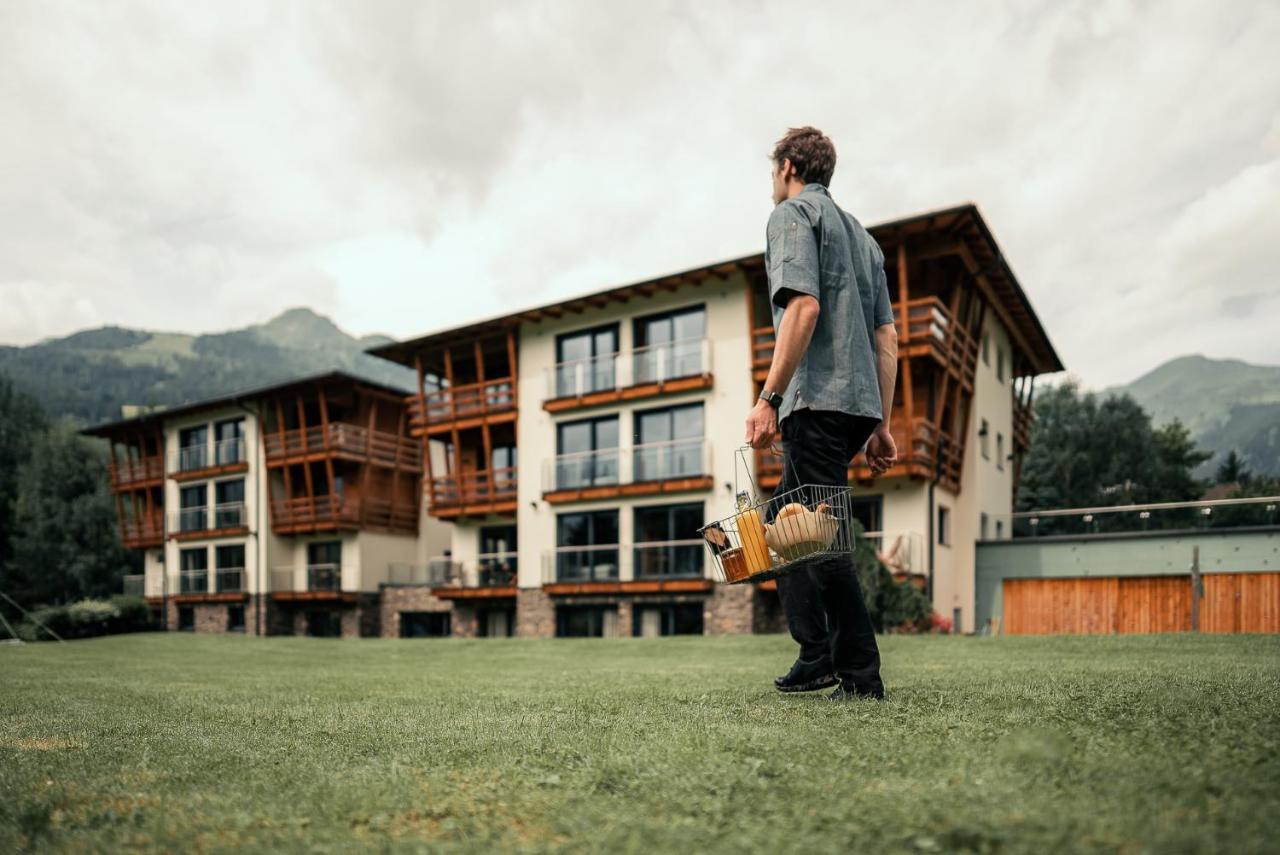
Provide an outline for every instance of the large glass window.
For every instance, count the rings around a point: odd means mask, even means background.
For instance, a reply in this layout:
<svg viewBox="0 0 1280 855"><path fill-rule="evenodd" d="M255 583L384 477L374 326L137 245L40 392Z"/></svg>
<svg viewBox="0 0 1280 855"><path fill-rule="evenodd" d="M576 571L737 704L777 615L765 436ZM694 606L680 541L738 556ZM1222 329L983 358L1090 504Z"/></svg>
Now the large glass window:
<svg viewBox="0 0 1280 855"><path fill-rule="evenodd" d="M184 471L206 468L208 464L208 428L204 425L181 430L179 436L179 470Z"/></svg>
<svg viewBox="0 0 1280 855"><path fill-rule="evenodd" d="M702 305L672 312L636 319L634 323L635 352L634 357L634 383L652 383L668 379L702 374L705 370L703 363L703 341L705 334L705 312Z"/></svg>
<svg viewBox="0 0 1280 855"><path fill-rule="evenodd" d="M243 479L217 482L215 488L214 528L220 529L240 527L245 524L244 510L245 484Z"/></svg>
<svg viewBox="0 0 1280 855"><path fill-rule="evenodd" d="M406 638L448 637L451 633L451 616L448 611L441 612L400 612L400 638Z"/></svg>
<svg viewBox="0 0 1280 855"><path fill-rule="evenodd" d="M589 486L618 484L618 417L612 416L558 424L557 428L556 489L571 489Z"/></svg>
<svg viewBox="0 0 1280 855"><path fill-rule="evenodd" d="M215 552L216 588L217 592L237 592L243 590L243 574L245 566L245 548L243 544L217 545Z"/></svg>
<svg viewBox="0 0 1280 855"><path fill-rule="evenodd" d="M634 522L634 565L636 578L680 576L703 576L703 550L696 531L704 523L702 503L686 504L636 508Z"/></svg>
<svg viewBox="0 0 1280 855"><path fill-rule="evenodd" d="M307 544L307 561L308 591L335 591L341 589L341 541L326 541Z"/></svg>
<svg viewBox="0 0 1280 855"><path fill-rule="evenodd" d="M652 637L689 634L701 635L704 631L704 611L702 603L673 603L653 605L637 605L633 612L633 635L637 637Z"/></svg>
<svg viewBox="0 0 1280 855"><path fill-rule="evenodd" d="M556 397L580 395L614 388L616 383L615 366L618 343L618 332L616 324L604 327L564 334L558 337L556 346L555 391Z"/></svg>
<svg viewBox="0 0 1280 855"><path fill-rule="evenodd" d="M484 526L480 530L479 583L481 587L516 585L517 569L517 557L516 526L512 525Z"/></svg>
<svg viewBox="0 0 1280 855"><path fill-rule="evenodd" d="M206 484L201 484L182 487L180 491L179 530L183 532L205 530L208 526L208 513L207 502L208 492Z"/></svg>
<svg viewBox="0 0 1280 855"><path fill-rule="evenodd" d="M178 589L178 593L204 593L208 591L208 550L204 547L186 549L180 550L180 569Z"/></svg>
<svg viewBox="0 0 1280 855"><path fill-rule="evenodd" d="M613 636L617 634L617 606L604 605L592 606L557 606L556 611L556 637L592 637Z"/></svg>
<svg viewBox="0 0 1280 855"><path fill-rule="evenodd" d="M216 465L228 465L244 461L243 427L244 419L234 419L216 423L214 436L215 440L214 451Z"/></svg>
<svg viewBox="0 0 1280 855"><path fill-rule="evenodd" d="M634 415L636 445L633 450L634 480L640 482L697 476L705 474L705 456L703 450L704 420L703 404L696 404L639 412Z"/></svg>
<svg viewBox="0 0 1280 855"><path fill-rule="evenodd" d="M558 581L617 581L619 572L618 529L618 512L614 510L560 514L557 518L557 546L556 561Z"/></svg>

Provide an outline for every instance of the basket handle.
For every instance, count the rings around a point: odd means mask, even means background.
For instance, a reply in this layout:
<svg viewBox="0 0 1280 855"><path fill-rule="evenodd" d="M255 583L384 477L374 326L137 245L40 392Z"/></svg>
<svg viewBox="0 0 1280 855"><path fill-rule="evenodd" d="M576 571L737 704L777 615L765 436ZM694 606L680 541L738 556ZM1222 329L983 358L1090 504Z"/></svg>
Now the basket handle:
<svg viewBox="0 0 1280 855"><path fill-rule="evenodd" d="M741 445L735 453L734 488L735 498L740 491L741 483L738 478L739 470L746 475L746 482L751 486L751 495L753 504L759 501L760 497L758 487L752 475L752 469L747 458L747 453L754 451L750 445Z"/></svg>

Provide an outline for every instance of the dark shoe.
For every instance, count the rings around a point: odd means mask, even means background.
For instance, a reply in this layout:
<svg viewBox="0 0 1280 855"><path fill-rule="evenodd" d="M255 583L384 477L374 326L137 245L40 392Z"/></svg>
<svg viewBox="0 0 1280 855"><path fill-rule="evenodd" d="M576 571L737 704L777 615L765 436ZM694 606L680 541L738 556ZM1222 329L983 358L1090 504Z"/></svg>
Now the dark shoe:
<svg viewBox="0 0 1280 855"><path fill-rule="evenodd" d="M869 691L859 691L841 683L832 693L827 696L827 700L836 701L867 700L884 700L885 696L883 690Z"/></svg>
<svg viewBox="0 0 1280 855"><path fill-rule="evenodd" d="M829 661L821 660L807 663L798 659L786 675L775 678L775 686L780 692L789 693L815 691L828 688L837 684L838 680L832 672Z"/></svg>

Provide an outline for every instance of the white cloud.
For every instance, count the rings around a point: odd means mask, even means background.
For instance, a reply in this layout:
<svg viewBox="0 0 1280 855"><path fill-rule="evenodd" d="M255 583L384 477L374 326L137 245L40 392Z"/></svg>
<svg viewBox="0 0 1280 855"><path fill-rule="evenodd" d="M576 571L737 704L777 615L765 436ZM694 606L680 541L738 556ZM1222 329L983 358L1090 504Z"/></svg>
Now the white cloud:
<svg viewBox="0 0 1280 855"><path fill-rule="evenodd" d="M841 153L834 195L866 222L972 199L980 205L1069 368L1097 387L1124 380L1188 350L1280 362L1275 336L1255 334L1277 289L1268 273L1278 267L1275 167L1280 119L1280 66L1270 61L1280 34L1280 9L1273 4L994 2L977 13L966 4L810 4L785 16L766 4L417 3L182 6L31 3L0 6L0 113L18 132L0 136L0 341L22 342L102 323L197 331L256 323L292 305L311 305L352 331L407 335L758 249L768 209L767 150L786 125L812 122L831 133Z"/></svg>

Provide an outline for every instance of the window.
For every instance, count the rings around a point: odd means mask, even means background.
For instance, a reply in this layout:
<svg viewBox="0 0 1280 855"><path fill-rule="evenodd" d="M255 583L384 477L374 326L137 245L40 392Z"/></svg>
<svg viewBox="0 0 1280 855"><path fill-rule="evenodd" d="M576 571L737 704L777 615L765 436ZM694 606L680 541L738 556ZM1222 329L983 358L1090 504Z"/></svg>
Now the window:
<svg viewBox="0 0 1280 855"><path fill-rule="evenodd" d="M556 568L558 581L616 581L618 577L618 511L611 510L562 514L557 517L557 539Z"/></svg>
<svg viewBox="0 0 1280 855"><path fill-rule="evenodd" d="M633 451L633 471L635 482L664 480L704 475L706 469L703 451L704 419L703 404L697 404L639 412L634 415L635 447Z"/></svg>
<svg viewBox="0 0 1280 855"><path fill-rule="evenodd" d="M513 637L516 617L516 612L514 608L490 608L477 610L477 636L482 637Z"/></svg>
<svg viewBox="0 0 1280 855"><path fill-rule="evenodd" d="M615 388L615 365L618 346L618 329L615 324L603 327L559 335L556 343L555 391L556 397L574 396Z"/></svg>
<svg viewBox="0 0 1280 855"><path fill-rule="evenodd" d="M228 607L228 612L227 631L241 633L245 632L245 607L233 605Z"/></svg>
<svg viewBox="0 0 1280 855"><path fill-rule="evenodd" d="M194 608L190 606L179 606L178 611L178 630L190 632L194 630Z"/></svg>
<svg viewBox="0 0 1280 855"><path fill-rule="evenodd" d="M980 513L980 540L984 540L988 539L988 531L989 519L987 513Z"/></svg>
<svg viewBox="0 0 1280 855"><path fill-rule="evenodd" d="M937 540L938 544L948 546L951 544L950 518L950 509L939 505L937 509Z"/></svg>
<svg viewBox="0 0 1280 855"><path fill-rule="evenodd" d="M990 459L989 424L986 419L982 419L980 428L978 433L980 440L981 453L984 459Z"/></svg>
<svg viewBox="0 0 1280 855"><path fill-rule="evenodd" d="M594 637L615 636L617 632L617 606L601 605L599 606L557 606L556 611L556 637Z"/></svg>
<svg viewBox="0 0 1280 855"><path fill-rule="evenodd" d="M400 638L408 638L447 637L451 635L451 612L443 611L441 612L400 612Z"/></svg>
<svg viewBox="0 0 1280 855"><path fill-rule="evenodd" d="M632 635L636 637L652 637L676 635L701 635L704 631L704 612L702 603L669 604L636 606L633 613Z"/></svg>
<svg viewBox="0 0 1280 855"><path fill-rule="evenodd" d="M1002 383L1004 382L1004 363L1005 355L1002 347L997 346L996 376L998 381Z"/></svg>
<svg viewBox="0 0 1280 855"><path fill-rule="evenodd" d="M557 429L556 489L571 489L589 486L618 484L618 417L611 416L558 424Z"/></svg>
<svg viewBox="0 0 1280 855"><path fill-rule="evenodd" d="M505 492L514 493L516 482L517 450L515 446L497 446L492 449L490 462L491 474L495 489L499 493Z"/></svg>
<svg viewBox="0 0 1280 855"><path fill-rule="evenodd" d="M313 637L337 638L341 636L341 616L336 610L324 609L308 610L305 614L306 635Z"/></svg>
<svg viewBox="0 0 1280 855"><path fill-rule="evenodd" d="M243 590L243 574L245 566L245 548L243 544L223 545L215 547L216 591L221 592L238 592Z"/></svg>
<svg viewBox="0 0 1280 855"><path fill-rule="evenodd" d="M214 449L215 465L228 465L238 463L244 460L243 427L244 419L234 419L218 422L214 428Z"/></svg>
<svg viewBox="0 0 1280 855"><path fill-rule="evenodd" d="M981 346L982 360L985 365L990 365L989 352L989 345L990 337L989 333L984 333L982 337Z"/></svg>
<svg viewBox="0 0 1280 855"><path fill-rule="evenodd" d="M196 427L184 429L179 433L179 471L187 471L208 467L208 428L204 425Z"/></svg>
<svg viewBox="0 0 1280 855"><path fill-rule="evenodd" d="M634 574L636 578L670 577L674 576L699 577L703 575L703 547L698 541L697 530L703 523L703 506L700 502L676 505L636 508L634 519Z"/></svg>
<svg viewBox="0 0 1280 855"><path fill-rule="evenodd" d="M997 433L996 440L996 463L998 469L1003 470L1005 460L1004 451L1003 436L1001 433Z"/></svg>
<svg viewBox="0 0 1280 855"><path fill-rule="evenodd" d="M996 539L1003 539L1004 533L1004 524L1002 520L996 520Z"/></svg>
<svg viewBox="0 0 1280 855"><path fill-rule="evenodd" d="M864 532L880 532L881 526L882 496L850 497L850 508L852 517L862 525Z"/></svg>
<svg viewBox="0 0 1280 855"><path fill-rule="evenodd" d="M236 528L244 525L245 521L244 509L245 483L243 479L215 482L215 488L214 529Z"/></svg>
<svg viewBox="0 0 1280 855"><path fill-rule="evenodd" d="M336 591L341 589L341 561L342 545L341 541L326 541L307 544L307 578L309 591Z"/></svg>
<svg viewBox="0 0 1280 855"><path fill-rule="evenodd" d="M180 493L179 530L183 532L204 530L208 527L207 488L205 484L181 487Z"/></svg>
<svg viewBox="0 0 1280 855"><path fill-rule="evenodd" d="M677 311L636 319L634 325L635 352L634 357L634 382L638 384L659 382L672 378L694 376L704 373L703 358L703 341L705 334L705 311L702 305Z"/></svg>
<svg viewBox="0 0 1280 855"><path fill-rule="evenodd" d="M478 557L479 586L483 587L516 585L518 567L516 529L515 525L484 526L480 530L480 553Z"/></svg>
<svg viewBox="0 0 1280 855"><path fill-rule="evenodd" d="M208 550L204 547L180 550L180 571L178 579L178 593L204 593L208 591Z"/></svg>

